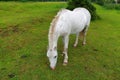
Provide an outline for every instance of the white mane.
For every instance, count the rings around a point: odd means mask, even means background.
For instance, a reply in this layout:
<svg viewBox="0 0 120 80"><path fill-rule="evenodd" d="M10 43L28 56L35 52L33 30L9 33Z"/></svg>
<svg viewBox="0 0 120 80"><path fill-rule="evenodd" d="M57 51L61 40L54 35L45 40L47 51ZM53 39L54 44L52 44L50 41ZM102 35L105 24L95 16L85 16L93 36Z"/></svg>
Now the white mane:
<svg viewBox="0 0 120 80"><path fill-rule="evenodd" d="M52 32L55 26L57 21L58 21L58 19L60 16L62 14L70 10L65 9L61 9L54 18L50 24L50 30L49 28L50 33L49 31L50 35L52 33L54 32Z"/></svg>
<svg viewBox="0 0 120 80"><path fill-rule="evenodd" d="M48 38L49 36L49 40L51 44L48 45L53 45L51 41L52 39L53 41L53 35L55 27L60 16L62 14L70 10L65 9L61 9L54 18L50 24L49 34Z"/></svg>

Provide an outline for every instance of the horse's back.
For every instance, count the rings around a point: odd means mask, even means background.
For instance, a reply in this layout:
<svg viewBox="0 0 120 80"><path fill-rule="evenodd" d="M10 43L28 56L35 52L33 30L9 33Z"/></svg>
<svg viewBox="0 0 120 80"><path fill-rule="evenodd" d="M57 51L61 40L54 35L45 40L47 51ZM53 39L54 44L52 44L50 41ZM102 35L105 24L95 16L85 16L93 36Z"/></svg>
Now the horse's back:
<svg viewBox="0 0 120 80"><path fill-rule="evenodd" d="M80 12L81 14L81 12L85 14L87 17L91 18L90 12L85 8L76 8L72 11L76 12Z"/></svg>
<svg viewBox="0 0 120 80"><path fill-rule="evenodd" d="M91 16L90 15L89 11L87 9L83 8L76 8L76 10L75 8L69 16L71 21L71 33L74 33L72 34L80 32L87 26L89 26Z"/></svg>
<svg viewBox="0 0 120 80"><path fill-rule="evenodd" d="M57 24L58 27L56 27L56 32L60 32L62 34L67 33L68 34L70 33L74 34L80 32L88 25L89 25L90 21L90 14L88 10L84 8L77 8L72 11L68 10L65 9L61 11L63 12L60 12L60 16Z"/></svg>

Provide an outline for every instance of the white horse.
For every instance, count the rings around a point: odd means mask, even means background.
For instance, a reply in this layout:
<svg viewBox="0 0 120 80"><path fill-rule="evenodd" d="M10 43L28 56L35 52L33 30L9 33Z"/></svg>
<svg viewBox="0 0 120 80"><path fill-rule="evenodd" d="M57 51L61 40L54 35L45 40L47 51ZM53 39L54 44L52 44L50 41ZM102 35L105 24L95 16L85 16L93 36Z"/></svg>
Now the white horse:
<svg viewBox="0 0 120 80"><path fill-rule="evenodd" d="M59 37L61 36L63 37L64 45L64 52L63 50L64 56L64 60L63 64L66 65L68 62L68 57L67 52L69 40L69 35L72 34L76 34L76 40L74 46L75 47L77 46L78 42L79 33L82 32L83 34L83 44L86 44L86 37L85 39L86 33L88 29L89 23L90 25L91 16L88 10L84 8L77 8L72 11L65 9L60 10L55 17L52 22L50 26L48 38L49 42L49 48L48 46L47 56L49 60L51 69L55 69L55 68L57 61L58 56L57 49L57 42Z"/></svg>

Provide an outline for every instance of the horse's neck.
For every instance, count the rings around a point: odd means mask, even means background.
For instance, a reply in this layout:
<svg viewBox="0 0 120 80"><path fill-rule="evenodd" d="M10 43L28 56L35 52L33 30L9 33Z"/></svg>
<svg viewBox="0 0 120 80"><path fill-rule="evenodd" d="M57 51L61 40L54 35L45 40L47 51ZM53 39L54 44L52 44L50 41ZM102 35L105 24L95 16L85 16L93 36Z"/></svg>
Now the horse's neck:
<svg viewBox="0 0 120 80"><path fill-rule="evenodd" d="M58 12L58 13L53 20L50 27L49 32L49 48L52 49L56 47L57 47L57 41L59 36L56 32L55 29L58 22L58 20L60 16L61 12Z"/></svg>
<svg viewBox="0 0 120 80"><path fill-rule="evenodd" d="M49 34L49 48L51 49L55 49L53 48L57 47L57 43L59 36L57 34L53 33L51 34Z"/></svg>

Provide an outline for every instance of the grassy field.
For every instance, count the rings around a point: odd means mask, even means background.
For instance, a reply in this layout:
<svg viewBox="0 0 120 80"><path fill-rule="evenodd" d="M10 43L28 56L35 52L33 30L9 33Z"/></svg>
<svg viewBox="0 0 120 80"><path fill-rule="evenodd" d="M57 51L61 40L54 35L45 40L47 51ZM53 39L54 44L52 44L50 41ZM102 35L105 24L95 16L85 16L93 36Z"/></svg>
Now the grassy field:
<svg viewBox="0 0 120 80"><path fill-rule="evenodd" d="M79 45L77 48L73 48L73 44L75 39L74 35L70 36L69 50L69 62L67 66L62 66L63 58L60 54L62 53L62 49L63 47L61 39L59 41L58 46L58 50L59 56L57 65L56 70L53 71L49 69L48 63L49 64L48 60L46 56L46 51L48 43L48 39L47 38L49 26L51 21L54 17L59 9L66 7L66 3L60 2L62 3L52 2L45 3L37 2L29 2L25 3L15 2L0 2L0 80L120 80L120 11L114 10L107 10L97 5L95 5L97 8L97 12L100 16L102 20L93 21L90 26L87 37L87 42L86 46L81 46L81 42L80 40Z"/></svg>

